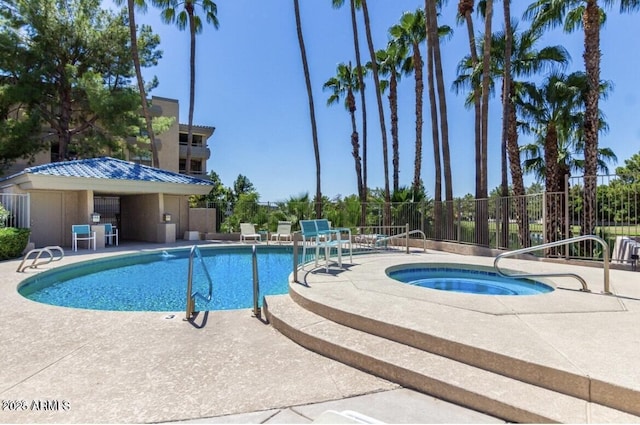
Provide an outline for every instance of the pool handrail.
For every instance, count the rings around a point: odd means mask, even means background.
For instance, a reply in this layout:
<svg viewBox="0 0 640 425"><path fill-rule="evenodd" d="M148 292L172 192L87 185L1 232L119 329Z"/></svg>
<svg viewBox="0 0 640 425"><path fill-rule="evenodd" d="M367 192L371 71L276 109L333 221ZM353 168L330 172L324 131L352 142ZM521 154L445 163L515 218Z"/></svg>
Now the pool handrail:
<svg viewBox="0 0 640 425"><path fill-rule="evenodd" d="M260 319L261 317L261 309L259 306L259 292L260 294L259 285L258 267L257 254L257 246L254 244L252 248L252 260L253 282L253 308L254 316Z"/></svg>
<svg viewBox="0 0 640 425"><path fill-rule="evenodd" d="M48 264L54 261L60 261L64 257L64 253L63 249L59 246L47 246L43 248L34 249L30 250L24 257L16 271L19 272L23 272L27 268L36 268L40 265ZM31 254L37 254L32 260L31 264L24 265L29 258ZM48 259L43 259L40 262L43 252L49 255ZM55 256L52 251L59 251L60 253L59 257Z"/></svg>
<svg viewBox="0 0 640 425"><path fill-rule="evenodd" d="M494 261L494 267L499 274L505 277L514 278L549 277L573 277L580 281L582 286L582 291L589 292L588 286L585 280L580 276L574 273L564 272L566 273L536 273L508 274L502 271L498 266L498 262L503 258L514 256L554 247L568 245L577 242L587 240L593 240L601 244L603 249L604 283L604 294L611 294L610 290L609 275L609 248L607 242L603 239L595 235L583 235L579 236L534 246L507 252L497 255Z"/></svg>
<svg viewBox="0 0 640 425"><path fill-rule="evenodd" d="M186 316L185 320L191 320L195 311L195 298L197 297L207 302L210 302L212 298L212 280L200 251L197 245L193 245L190 251L189 258L187 290ZM198 291L192 293L193 279L193 267L194 257L198 258L204 270L209 285L208 288L208 295L204 296Z"/></svg>

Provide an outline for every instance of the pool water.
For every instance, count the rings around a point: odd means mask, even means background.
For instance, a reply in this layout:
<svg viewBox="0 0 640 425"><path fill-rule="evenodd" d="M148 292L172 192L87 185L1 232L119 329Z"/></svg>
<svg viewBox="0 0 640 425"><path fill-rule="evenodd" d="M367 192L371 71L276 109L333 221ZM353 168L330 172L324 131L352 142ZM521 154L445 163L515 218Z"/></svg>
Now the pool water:
<svg viewBox="0 0 640 425"><path fill-rule="evenodd" d="M554 288L534 280L528 279L522 279L508 278L482 268L463 268L447 266L421 267L408 266L399 268L395 267L387 273L389 277L404 283L437 290L487 295L536 295L551 292Z"/></svg>
<svg viewBox="0 0 640 425"><path fill-rule="evenodd" d="M120 256L71 265L44 272L26 280L19 286L19 293L34 301L60 306L99 310L124 311L180 311L186 309L186 293L189 250L177 250ZM213 294L210 303L196 299L196 311L250 308L253 303L252 251L250 247L226 248L210 248L200 247L200 251L213 283ZM288 277L292 270L292 248L259 247L257 253L261 303L263 295L285 294L288 290ZM193 291L208 294L208 284L203 267L197 259L193 263Z"/></svg>

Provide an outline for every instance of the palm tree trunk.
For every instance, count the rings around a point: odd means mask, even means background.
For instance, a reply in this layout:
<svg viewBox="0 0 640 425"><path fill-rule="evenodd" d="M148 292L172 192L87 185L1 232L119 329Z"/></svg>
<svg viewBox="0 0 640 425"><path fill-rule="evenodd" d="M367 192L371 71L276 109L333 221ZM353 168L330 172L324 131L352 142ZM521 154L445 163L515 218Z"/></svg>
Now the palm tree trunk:
<svg viewBox="0 0 640 425"><path fill-rule="evenodd" d="M367 42L371 59L374 82L374 86L376 94L380 125L383 148L383 161L385 185L385 197L384 220L385 225L390 225L391 220L389 176L388 157L388 148L387 137L382 96L380 89L380 85L378 69L372 37L368 9L366 0L361 0L361 3L365 26L365 30L367 38Z"/></svg>
<svg viewBox="0 0 640 425"><path fill-rule="evenodd" d="M564 207L563 209L559 199L562 195L563 186L559 178L560 174L560 169L558 161L559 156L558 147L558 137L557 130L554 124L550 122L545 138L545 150L544 154L545 168L545 193L547 197L545 218L546 230L546 238L545 242L554 242L560 240L562 229L561 223ZM557 255L558 249L552 249L546 254Z"/></svg>
<svg viewBox="0 0 640 425"><path fill-rule="evenodd" d="M311 82L304 41L302 30L298 0L294 0L294 7L296 23L297 35L300 49L304 72L306 86L308 97L314 151L316 166L316 187L315 208L316 218L321 218L322 216L321 172L319 147L314 105Z"/></svg>
<svg viewBox="0 0 640 425"><path fill-rule="evenodd" d="M415 83L415 150L414 169L413 190L414 194L419 193L422 186L421 177L422 149L423 108L423 93L424 89L423 74L423 64L419 47L416 42L413 47L413 59ZM434 95L431 107L432 111L432 131L436 131L434 143L438 143L439 138L437 128L437 114ZM428 57L428 61L430 65L428 66L430 99L433 88L432 77L432 56L429 50Z"/></svg>
<svg viewBox="0 0 640 425"><path fill-rule="evenodd" d="M188 125L188 133L186 154L185 167L185 174L189 175L191 172L191 165L192 147L193 135L192 130L194 109L195 87L195 64L196 42L196 37L195 22L192 3L188 3L186 7L188 12L190 29L190 91L189 102Z"/></svg>
<svg viewBox="0 0 640 425"><path fill-rule="evenodd" d="M364 85L364 81L360 54L358 30L356 15L356 9L355 0L350 0L350 6L355 52L358 80L360 87L361 106L362 116L362 159L361 163L362 171L358 173L359 178L361 175L363 190L359 192L361 207L361 212L360 225L364 226L366 222L367 182L367 131L366 108L366 103Z"/></svg>
<svg viewBox="0 0 640 425"><path fill-rule="evenodd" d="M483 212L483 207L485 195L483 195L483 183L482 128L483 124L481 103L482 99L482 93L481 86L473 84L474 118L474 133L475 137L474 141L475 167L475 196L476 200L474 205L475 209L475 239L476 243L483 243L486 238L482 236L488 232L488 226L480 225L480 219L487 216ZM474 0L460 0L458 6L459 14L465 18L468 35L469 45L473 69L476 69L479 63L479 58L477 52L475 33L473 25L472 13L474 8Z"/></svg>
<svg viewBox="0 0 640 425"><path fill-rule="evenodd" d="M518 144L517 119L515 108L512 103L509 109L507 141L507 148L509 160L513 190L516 205L515 210L518 227L519 242L521 247L526 247L530 246L530 236L528 220L527 201L523 179L522 167L520 160L520 152ZM514 86L513 81L511 81L509 93L509 99L514 90Z"/></svg>
<svg viewBox="0 0 640 425"><path fill-rule="evenodd" d="M488 123L490 72L491 40L491 29L493 9L493 0L487 0L485 10L485 27L483 55L482 94L481 113L482 117L481 134L481 187L479 215L476 216L476 226L480 228L478 243L485 246L489 245L488 222L488 205L487 201L488 195L488 167L487 163L488 145Z"/></svg>
<svg viewBox="0 0 640 425"><path fill-rule="evenodd" d="M600 10L597 0L587 0L583 18L583 23L585 35L585 45L584 60L588 83L588 90L586 96L585 122L584 126L585 142L584 153L585 157L584 168L585 176L584 199L584 221L581 234L593 234L596 226L596 196L599 114L600 78ZM591 252L591 248L587 247L587 254Z"/></svg>
<svg viewBox="0 0 640 425"><path fill-rule="evenodd" d="M147 133L149 138L152 156L152 167L160 167L157 147L155 143L155 136L153 130L151 117L148 108L146 94L141 69L137 39L137 33L134 6L135 8L134 0L128 0L128 14L130 34L132 55L135 69L139 93L140 93L142 111L146 126Z"/></svg>
<svg viewBox="0 0 640 425"><path fill-rule="evenodd" d="M436 3L425 0L425 8L429 7L429 13L426 14L428 25L428 38L433 39L433 44L434 62L436 81L438 92L440 118L441 138L442 156L444 169L445 191L445 198L447 202L447 226L453 226L453 194L451 168L451 164L448 134L448 117L446 99L446 94L442 69L442 61L440 49L440 44L438 36L438 28ZM452 232L447 233L452 235Z"/></svg>
<svg viewBox="0 0 640 425"><path fill-rule="evenodd" d="M504 69L502 99L503 114L502 119L501 161L501 195L502 199L501 228L501 243L503 248L509 248L509 211L508 199L509 193L508 186L507 157L508 129L511 106L511 98L510 94L511 80L512 31L510 17L510 0L503 0L503 9L505 24L505 41L504 64Z"/></svg>
<svg viewBox="0 0 640 425"><path fill-rule="evenodd" d="M438 109L435 92L434 71L434 49L433 47L434 41L429 31L426 40L427 38L427 79L428 93L430 108L432 139L432 143L434 155L435 184L434 191L434 224L435 236L437 240L442 239L442 234L445 227L442 218L442 173L440 153L440 138L438 126ZM425 14L427 28L431 23L427 11ZM419 71L416 67L416 80ZM415 46L413 50L418 50ZM417 89L416 90L416 96L418 96ZM414 58L414 64L416 63Z"/></svg>
<svg viewBox="0 0 640 425"><path fill-rule="evenodd" d="M397 86L398 84L396 70L392 68L389 83L389 96L388 96L390 108L390 112L392 144L393 188L394 193L398 192L399 188L399 145L398 122L398 109Z"/></svg>

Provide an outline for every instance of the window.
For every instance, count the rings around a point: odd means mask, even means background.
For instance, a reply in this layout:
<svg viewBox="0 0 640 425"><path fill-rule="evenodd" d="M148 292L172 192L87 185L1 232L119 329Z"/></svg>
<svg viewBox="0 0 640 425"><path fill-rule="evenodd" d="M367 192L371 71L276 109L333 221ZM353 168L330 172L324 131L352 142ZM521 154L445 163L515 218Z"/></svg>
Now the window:
<svg viewBox="0 0 640 425"><path fill-rule="evenodd" d="M203 146L203 139L202 135L192 134L192 146L196 146L198 147ZM186 133L180 133L179 136L179 144L185 146L188 144L188 134Z"/></svg>
<svg viewBox="0 0 640 425"><path fill-rule="evenodd" d="M199 160L192 160L191 163L191 171L190 169L191 174L202 174L203 172L203 161ZM179 172L183 174L187 173L186 172L186 160L184 159L180 159L179 164Z"/></svg>

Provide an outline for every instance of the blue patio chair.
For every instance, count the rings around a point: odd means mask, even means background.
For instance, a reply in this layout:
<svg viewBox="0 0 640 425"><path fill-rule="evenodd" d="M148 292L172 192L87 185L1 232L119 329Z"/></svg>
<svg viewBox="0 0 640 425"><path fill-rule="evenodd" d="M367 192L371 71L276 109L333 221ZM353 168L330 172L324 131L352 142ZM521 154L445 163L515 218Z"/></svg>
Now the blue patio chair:
<svg viewBox="0 0 640 425"><path fill-rule="evenodd" d="M88 241L88 249L91 249L91 241L93 241L93 250L96 251L96 232L91 230L90 225L72 225L72 246L74 251L77 251L77 247L78 241L82 241L84 240Z"/></svg>
<svg viewBox="0 0 640 425"><path fill-rule="evenodd" d="M302 232L303 246L303 270L306 262L306 254L307 246L315 248L315 266L318 267L318 260L320 253L320 249L323 248L325 255L325 270L328 271L329 267L329 261L332 248L336 248L338 257L338 266L342 268L342 245L348 243L350 247L350 241L340 239L340 233L337 229L326 231L327 230L319 231L318 226L318 220L301 220L300 223ZM319 225L324 228L324 224ZM335 234L335 239L331 237Z"/></svg>
<svg viewBox="0 0 640 425"><path fill-rule="evenodd" d="M115 245L118 246L118 229L115 227L110 223L107 223L103 226L105 226L105 242L108 244L113 244L113 241L115 237Z"/></svg>
<svg viewBox="0 0 640 425"><path fill-rule="evenodd" d="M350 262L353 263L352 252L352 243L351 228L332 228L330 222L326 219L317 219L316 222L317 229L321 236L327 241L335 247L339 244L342 245L348 245L349 249L350 257ZM343 233L348 233L346 239L343 239Z"/></svg>

